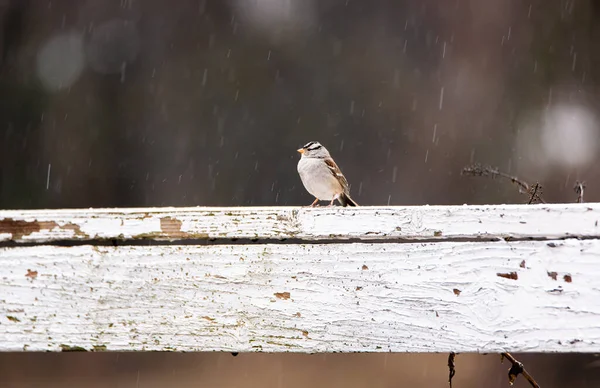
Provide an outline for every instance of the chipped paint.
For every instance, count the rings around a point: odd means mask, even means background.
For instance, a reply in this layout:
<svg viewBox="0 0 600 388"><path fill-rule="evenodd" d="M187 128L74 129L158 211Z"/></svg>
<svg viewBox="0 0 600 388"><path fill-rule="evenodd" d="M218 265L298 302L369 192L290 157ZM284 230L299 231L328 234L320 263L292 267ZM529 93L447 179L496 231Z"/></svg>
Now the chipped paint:
<svg viewBox="0 0 600 388"><path fill-rule="evenodd" d="M508 279L517 280L518 280L518 276L517 272L511 271L513 272L505 273L497 273L497 276L500 277Z"/></svg>
<svg viewBox="0 0 600 388"><path fill-rule="evenodd" d="M49 221L32 221L16 220L12 218L5 218L0 220L0 234L11 234L11 240L19 240L36 232L40 232L42 230L50 230L58 226L57 222Z"/></svg>
<svg viewBox="0 0 600 388"><path fill-rule="evenodd" d="M81 230L79 226L70 222L67 222L61 225L54 221L39 221L35 220L31 221L20 220L16 220L12 218L4 218L0 220L0 235L5 234L9 234L12 236L8 239L15 241L23 240L23 238L29 236L34 233L46 232L50 232L55 229L58 229L64 231L72 231L75 237L87 237Z"/></svg>
<svg viewBox="0 0 600 388"><path fill-rule="evenodd" d="M549 248L546 241L480 242L225 245L94 246L36 246L0 248L0 296L0 351L231 351L250 352L465 352L600 352L600 275L600 241L566 239ZM560 285L546 274L548 268L558 273ZM28 270L40 272L34 282L24 275ZM515 272L517 279L498 277ZM527 267L518 265L526 259Z"/></svg>
<svg viewBox="0 0 600 388"><path fill-rule="evenodd" d="M597 224L600 214L600 204L542 204L536 205L445 206L407 207L314 208L276 207L205 208L74 209L52 210L0 210L0 241L33 242L48 242L62 240L138 240L143 239L162 240L185 239L286 239L293 238L311 241L327 239L366 239L439 240L464 239L479 240L483 239L514 240L533 238L540 239L557 239L578 236L584 238L600 238L600 228ZM552 243L560 247L560 242Z"/></svg>
<svg viewBox="0 0 600 388"><path fill-rule="evenodd" d="M26 272L25 277L29 278L29 279L33 280L38 277L38 273L37 271L33 271L29 269L27 269L27 274Z"/></svg>
<svg viewBox="0 0 600 388"><path fill-rule="evenodd" d="M88 350L83 347L79 346L73 346L62 344L60 346L61 351L66 352L85 352Z"/></svg>
<svg viewBox="0 0 600 388"><path fill-rule="evenodd" d="M279 293L274 293L274 294L276 298L285 300L290 299L290 293L288 292L277 292Z"/></svg>
<svg viewBox="0 0 600 388"><path fill-rule="evenodd" d="M182 221L175 218L169 217L161 217L160 220L160 226L161 232L167 236L172 237L180 238L185 236L186 234L181 231Z"/></svg>

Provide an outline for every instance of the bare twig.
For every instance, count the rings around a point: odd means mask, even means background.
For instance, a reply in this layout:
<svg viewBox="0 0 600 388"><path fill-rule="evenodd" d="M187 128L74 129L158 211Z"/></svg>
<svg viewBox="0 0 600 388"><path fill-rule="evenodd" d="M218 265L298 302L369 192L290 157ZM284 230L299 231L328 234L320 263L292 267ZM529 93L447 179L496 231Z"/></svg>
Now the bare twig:
<svg viewBox="0 0 600 388"><path fill-rule="evenodd" d="M463 175L490 177L494 179L498 177L506 179L517 185L520 193L527 193L529 196L528 204L537 203L546 203L541 196L542 192L542 186L538 183L531 185L515 176L512 176L506 173L499 171L500 169L489 166L483 166L479 164L475 164L464 167L461 173Z"/></svg>
<svg viewBox="0 0 600 388"><path fill-rule="evenodd" d="M451 352L448 357L449 378L448 383L449 381L449 387L452 388L452 380L456 372L455 369L455 359L456 353L452 352Z"/></svg>
<svg viewBox="0 0 600 388"><path fill-rule="evenodd" d="M577 181L575 184L574 189L575 193L578 195L577 199L577 203L582 203L584 202L583 198L584 194L584 189L585 191L586 186L585 182L581 182Z"/></svg>
<svg viewBox="0 0 600 388"><path fill-rule="evenodd" d="M522 374L534 388L540 388L539 384L535 380L525 369L522 363L517 360L509 353L501 353L501 362L505 357L510 361L512 365L508 372L509 382L510 385L514 385L513 384L519 374Z"/></svg>
<svg viewBox="0 0 600 388"><path fill-rule="evenodd" d="M474 165L467 166L463 168L462 173L463 175L478 176L491 176L493 180L497 177L499 177L507 179L514 183L518 186L521 193L525 192L529 192L530 186L526 182L522 181L518 178L502 172L496 168L489 166L483 166L479 164L472 164Z"/></svg>
<svg viewBox="0 0 600 388"><path fill-rule="evenodd" d="M530 200L529 198L528 204L537 203L544 203L543 199L541 198L542 192L542 186L538 183L536 182L530 189L528 193L530 196Z"/></svg>

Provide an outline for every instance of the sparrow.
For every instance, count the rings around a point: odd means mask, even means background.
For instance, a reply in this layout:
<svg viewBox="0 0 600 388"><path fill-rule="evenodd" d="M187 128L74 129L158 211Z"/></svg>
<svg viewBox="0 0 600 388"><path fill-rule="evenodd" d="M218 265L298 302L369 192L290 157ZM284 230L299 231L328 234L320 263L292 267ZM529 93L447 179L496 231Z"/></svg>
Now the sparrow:
<svg viewBox="0 0 600 388"><path fill-rule="evenodd" d="M359 206L349 195L349 186L346 179L326 148L316 141L311 141L296 151L301 154L297 169L303 184L307 191L316 198L310 206L315 207L319 201L323 200L331 201L328 206L332 206L336 198L342 206Z"/></svg>

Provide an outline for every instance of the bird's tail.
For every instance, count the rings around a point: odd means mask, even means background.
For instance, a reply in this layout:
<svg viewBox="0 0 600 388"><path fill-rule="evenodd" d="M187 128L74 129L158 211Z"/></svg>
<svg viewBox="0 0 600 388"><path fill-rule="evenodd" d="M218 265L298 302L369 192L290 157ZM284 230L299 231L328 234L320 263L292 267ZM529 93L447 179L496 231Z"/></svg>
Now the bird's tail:
<svg viewBox="0 0 600 388"><path fill-rule="evenodd" d="M341 204L341 205L345 207L348 206L356 207L359 206L349 195L344 193L345 194L340 195L339 197L339 201Z"/></svg>

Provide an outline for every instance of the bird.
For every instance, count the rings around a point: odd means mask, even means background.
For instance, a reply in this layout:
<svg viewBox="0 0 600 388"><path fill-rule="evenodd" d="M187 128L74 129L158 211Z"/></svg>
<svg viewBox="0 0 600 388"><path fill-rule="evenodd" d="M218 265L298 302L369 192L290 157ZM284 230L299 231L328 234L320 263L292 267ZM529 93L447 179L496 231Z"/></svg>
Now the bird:
<svg viewBox="0 0 600 388"><path fill-rule="evenodd" d="M297 168L299 175L306 190L316 198L310 207L318 206L318 201L330 201L329 207L333 205L336 198L342 206L359 206L349 195L349 186L346 179L326 148L317 141L310 141L301 148L297 150L301 155Z"/></svg>

